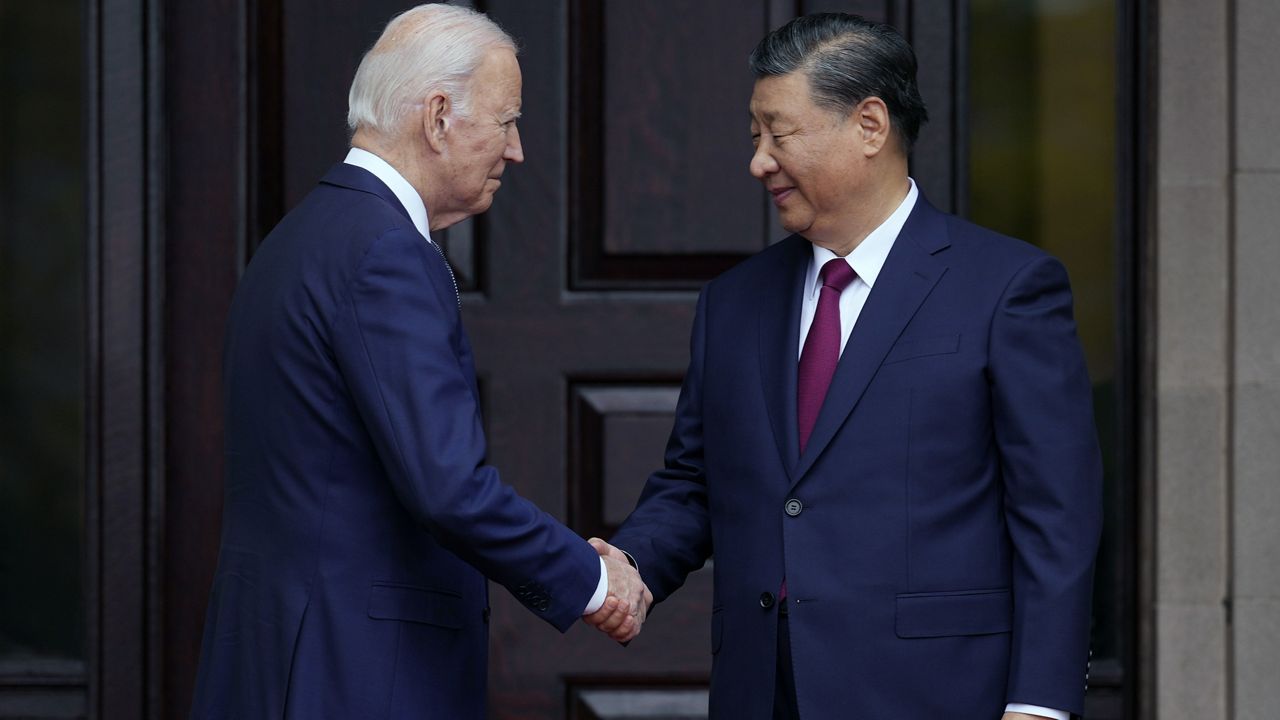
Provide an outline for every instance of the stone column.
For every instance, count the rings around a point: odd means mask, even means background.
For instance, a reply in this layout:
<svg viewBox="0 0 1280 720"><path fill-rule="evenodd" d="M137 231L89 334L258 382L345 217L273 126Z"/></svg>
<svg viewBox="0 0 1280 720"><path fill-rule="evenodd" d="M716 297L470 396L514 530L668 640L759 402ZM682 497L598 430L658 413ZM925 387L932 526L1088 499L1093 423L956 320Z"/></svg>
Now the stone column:
<svg viewBox="0 0 1280 720"><path fill-rule="evenodd" d="M1226 670L1230 646L1227 603L1229 597L1231 362L1231 93L1228 0L1161 0L1158 6L1157 150L1153 266L1155 410L1154 496L1142 500L1154 504L1154 608L1147 608L1154 620L1154 710L1147 708L1144 716L1166 720L1226 720L1229 692Z"/></svg>
<svg viewBox="0 0 1280 720"><path fill-rule="evenodd" d="M1234 719L1265 720L1280 714L1280 662L1280 4L1273 0L1235 0L1233 45L1234 107L1233 219L1234 223L1232 307L1233 311L1231 433L1232 526L1231 553L1232 642L1229 666Z"/></svg>

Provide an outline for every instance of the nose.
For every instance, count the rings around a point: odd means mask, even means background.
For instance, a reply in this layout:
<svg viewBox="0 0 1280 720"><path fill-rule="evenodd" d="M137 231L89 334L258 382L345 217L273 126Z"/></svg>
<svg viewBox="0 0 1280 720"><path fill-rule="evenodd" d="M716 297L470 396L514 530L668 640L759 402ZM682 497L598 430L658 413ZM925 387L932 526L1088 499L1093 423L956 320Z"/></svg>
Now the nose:
<svg viewBox="0 0 1280 720"><path fill-rule="evenodd" d="M749 170L752 176L760 180L773 173L777 172L778 168L777 162L772 156L765 141L762 138L755 150L749 164Z"/></svg>
<svg viewBox="0 0 1280 720"><path fill-rule="evenodd" d="M508 133L507 144L502 158L510 162L518 164L523 162L524 158L518 127L513 124Z"/></svg>

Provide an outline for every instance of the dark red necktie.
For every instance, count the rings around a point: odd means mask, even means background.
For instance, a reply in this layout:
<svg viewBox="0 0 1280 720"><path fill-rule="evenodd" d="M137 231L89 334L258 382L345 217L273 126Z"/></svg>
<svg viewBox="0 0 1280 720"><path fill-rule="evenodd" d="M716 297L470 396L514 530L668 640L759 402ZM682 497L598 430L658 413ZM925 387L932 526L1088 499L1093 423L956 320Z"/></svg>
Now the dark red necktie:
<svg viewBox="0 0 1280 720"><path fill-rule="evenodd" d="M799 361L797 409L798 414L799 450L803 454L837 366L840 354L841 332L839 302L841 293L857 276L845 259L837 257L825 263L821 269L819 279L822 284L820 295L811 326L805 340ZM787 599L787 587L784 576L778 596L780 601Z"/></svg>
<svg viewBox="0 0 1280 720"><path fill-rule="evenodd" d="M797 409L798 415L799 449L802 455L812 432L839 360L841 343L840 294L857 276L845 259L837 257L825 263L820 272L821 290L815 313L799 359Z"/></svg>

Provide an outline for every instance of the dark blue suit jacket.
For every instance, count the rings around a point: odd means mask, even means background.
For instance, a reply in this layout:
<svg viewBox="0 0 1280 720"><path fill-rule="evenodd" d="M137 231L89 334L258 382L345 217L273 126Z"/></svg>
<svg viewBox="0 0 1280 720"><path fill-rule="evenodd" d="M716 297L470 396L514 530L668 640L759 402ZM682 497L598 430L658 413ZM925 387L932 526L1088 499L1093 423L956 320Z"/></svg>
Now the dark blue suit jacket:
<svg viewBox="0 0 1280 720"><path fill-rule="evenodd" d="M995 720L1009 701L1081 712L1087 663L1092 573L1101 523L1101 465L1091 407L1090 384L1076 334L1067 275L1060 263L1033 247L943 214L921 196L886 261L847 343L806 452L798 454L796 395L800 302L812 246L798 235L778 243L708 284L700 297L693 331L691 359L663 469L650 478L637 507L613 541L633 555L657 599L667 597L714 552L712 717L728 720L768 720L774 691L777 615L761 595L776 593L785 575L791 604L790 627L798 705L804 718Z"/></svg>
<svg viewBox="0 0 1280 720"><path fill-rule="evenodd" d="M510 489L487 464L472 358L447 265L414 227L391 191L364 169L340 163L270 234L252 259L234 297L227 333L224 367L227 472L222 544L207 616L193 718L438 718L450 720L484 718L488 608L486 576L512 590L529 608L563 632L577 620L597 585L600 561L588 544Z"/></svg>

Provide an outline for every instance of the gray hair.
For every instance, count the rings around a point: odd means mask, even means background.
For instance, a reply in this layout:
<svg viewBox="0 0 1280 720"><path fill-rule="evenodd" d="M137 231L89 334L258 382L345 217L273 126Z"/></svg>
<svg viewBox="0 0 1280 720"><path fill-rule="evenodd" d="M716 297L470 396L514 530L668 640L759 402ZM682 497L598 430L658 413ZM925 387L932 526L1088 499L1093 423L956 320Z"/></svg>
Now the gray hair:
<svg viewBox="0 0 1280 720"><path fill-rule="evenodd" d="M495 48L517 49L514 39L485 15L468 8L439 4L423 4L406 11L391 20L376 43L364 56L357 70L349 92L348 126L352 130L369 128L388 135L395 134L408 112L431 92L439 90L449 97L455 113L465 117L470 111L470 77L487 52Z"/></svg>
<svg viewBox="0 0 1280 720"><path fill-rule="evenodd" d="M817 13L796 18L765 36L750 55L750 67L756 77L779 76L801 71L807 73L812 97L816 104L838 113L848 113L867 97L878 97L885 103L904 152L910 152L922 124L927 122L927 109L917 87L917 60L911 47L892 26L844 13Z"/></svg>

